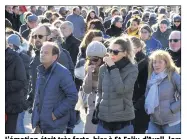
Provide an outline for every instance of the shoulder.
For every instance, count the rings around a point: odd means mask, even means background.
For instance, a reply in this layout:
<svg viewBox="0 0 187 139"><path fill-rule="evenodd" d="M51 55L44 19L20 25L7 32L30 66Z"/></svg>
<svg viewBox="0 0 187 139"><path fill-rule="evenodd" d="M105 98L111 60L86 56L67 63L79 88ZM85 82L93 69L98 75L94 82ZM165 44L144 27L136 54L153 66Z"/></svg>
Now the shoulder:
<svg viewBox="0 0 187 139"><path fill-rule="evenodd" d="M130 63L122 69L122 72L134 73L138 73L138 66L139 65Z"/></svg>
<svg viewBox="0 0 187 139"><path fill-rule="evenodd" d="M64 66L57 62L55 69L55 72L60 73L57 75L61 76L60 75L64 75L71 74L69 70ZM64 74L62 74L62 73L63 73Z"/></svg>
<svg viewBox="0 0 187 139"><path fill-rule="evenodd" d="M176 80L174 79L179 80L181 78L180 74L176 73L178 72L173 72L172 77L172 79Z"/></svg>

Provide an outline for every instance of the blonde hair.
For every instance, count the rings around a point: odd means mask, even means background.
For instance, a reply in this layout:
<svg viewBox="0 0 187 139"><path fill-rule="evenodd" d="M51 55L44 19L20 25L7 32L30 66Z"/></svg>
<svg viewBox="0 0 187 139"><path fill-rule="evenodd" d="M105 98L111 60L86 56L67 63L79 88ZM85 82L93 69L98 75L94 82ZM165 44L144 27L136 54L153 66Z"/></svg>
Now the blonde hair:
<svg viewBox="0 0 187 139"><path fill-rule="evenodd" d="M178 66L177 68L171 56L167 51L161 50L157 50L155 51L151 54L149 58L150 58L148 70L148 78L149 80L153 71L154 71L153 66L153 61L157 59L162 60L164 60L166 64L166 72L168 75L169 81L171 81L171 77L174 71L175 72L179 73L180 68L179 70Z"/></svg>

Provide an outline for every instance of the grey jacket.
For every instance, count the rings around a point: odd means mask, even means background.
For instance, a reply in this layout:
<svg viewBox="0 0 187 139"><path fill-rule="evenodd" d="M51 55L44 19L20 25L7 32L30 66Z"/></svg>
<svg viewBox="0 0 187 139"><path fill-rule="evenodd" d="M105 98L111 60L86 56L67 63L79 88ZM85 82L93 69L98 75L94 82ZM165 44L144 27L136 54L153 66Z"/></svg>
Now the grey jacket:
<svg viewBox="0 0 187 139"><path fill-rule="evenodd" d="M168 76L162 81L158 87L159 95L159 105L155 110L154 114L151 114L150 117L151 121L159 125L163 125L172 123L177 121L180 120L181 108L181 100L176 101L174 95L175 97L175 91L178 91L179 95L181 94L181 86L180 75L174 72L172 76L172 78L170 82ZM147 94L149 90L149 88L151 87L147 86L145 95L147 96Z"/></svg>
<svg viewBox="0 0 187 139"><path fill-rule="evenodd" d="M105 65L104 65L100 68L99 75L98 91L96 99L96 106L100 105L99 106L99 112L98 116L100 120L102 120L106 122L111 122L126 121L133 120L135 117L133 104L132 99L135 81L136 81L138 74L138 70L137 66L132 64L133 63L130 63L120 70L116 68L114 69L113 69L109 72Z"/></svg>

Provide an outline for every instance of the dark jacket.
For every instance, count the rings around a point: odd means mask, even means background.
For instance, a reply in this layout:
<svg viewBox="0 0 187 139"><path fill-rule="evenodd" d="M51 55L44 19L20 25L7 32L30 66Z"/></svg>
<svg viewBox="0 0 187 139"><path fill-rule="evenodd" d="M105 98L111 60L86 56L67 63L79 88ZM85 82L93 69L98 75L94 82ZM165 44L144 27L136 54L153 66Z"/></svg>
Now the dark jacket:
<svg viewBox="0 0 187 139"><path fill-rule="evenodd" d="M19 33L21 34L26 30L28 29L28 25L26 24L22 24L24 25L21 25L19 29Z"/></svg>
<svg viewBox="0 0 187 139"><path fill-rule="evenodd" d="M160 41L160 42L162 45L164 50L168 49L169 47L169 36L171 32L171 29L167 29L164 33L161 32L159 27L158 27L156 32L153 33L153 37L159 41Z"/></svg>
<svg viewBox="0 0 187 139"><path fill-rule="evenodd" d="M181 49L177 52L173 52L172 50L168 50L168 51L170 54L174 62L177 67L181 67Z"/></svg>
<svg viewBox="0 0 187 139"><path fill-rule="evenodd" d="M12 24L13 22L13 14L10 13L5 10L5 18L7 18Z"/></svg>
<svg viewBox="0 0 187 139"><path fill-rule="evenodd" d="M181 24L177 27L174 25L171 26L172 31L181 31Z"/></svg>
<svg viewBox="0 0 187 139"><path fill-rule="evenodd" d="M37 67L41 64L40 61L40 52L37 50L35 50L35 54L36 54L34 58L32 60L30 64L31 73L30 73L31 75L32 87L33 88L29 90L32 90L32 94L31 92L30 97L31 102L33 102L35 91L36 82L37 76L37 69L36 71ZM59 57L58 62L64 66L71 72L72 76L74 75L74 66L68 51L62 48L61 47L61 52Z"/></svg>
<svg viewBox="0 0 187 139"><path fill-rule="evenodd" d="M32 29L28 28L26 30L22 32L21 36L28 41L29 39L29 37L31 30Z"/></svg>
<svg viewBox="0 0 187 139"><path fill-rule="evenodd" d="M135 129L135 133L141 133L142 130L145 134L145 131L148 127L149 117L146 113L144 109L145 97L145 91L147 82L148 74L148 57L142 52L138 52L136 55L135 59L136 59L138 66L139 74L138 72L138 77L135 83L134 88L133 100L135 111L135 123L134 127Z"/></svg>
<svg viewBox="0 0 187 139"><path fill-rule="evenodd" d="M19 32L19 29L22 24L20 20L20 15L17 15L13 13L13 18L12 25L14 30L18 32Z"/></svg>
<svg viewBox="0 0 187 139"><path fill-rule="evenodd" d="M107 31L108 28L110 28L111 24L111 19L110 19L104 22L104 27Z"/></svg>
<svg viewBox="0 0 187 139"><path fill-rule="evenodd" d="M6 113L13 113L15 114L20 113L22 112L24 108L23 109L24 94L21 90L24 88L26 80L26 73L22 59L19 57L18 53L9 48L8 47L5 51L5 109Z"/></svg>
<svg viewBox="0 0 187 139"><path fill-rule="evenodd" d="M111 37L119 37L123 32L122 28L119 28L114 25L110 25L112 26L110 28L106 30L106 34L110 36Z"/></svg>
<svg viewBox="0 0 187 139"><path fill-rule="evenodd" d="M36 92L35 99L34 108L32 116L32 127L35 128L39 123L40 121L40 128L44 131L48 131L60 128L65 128L67 125L70 118L70 112L75 106L77 102L78 98L78 94L70 72L63 66L57 62L54 62L46 71L42 64L38 68L38 76L36 86ZM52 119L52 111L57 119L54 122Z"/></svg>
<svg viewBox="0 0 187 139"><path fill-rule="evenodd" d="M108 122L119 122L133 120L135 117L133 104L132 99L133 95L134 85L138 75L138 71L137 66L128 61L124 59L123 59L114 64L119 65L118 68L114 68L112 69L108 68L104 65L100 67L99 73L98 84L98 91L95 106L99 106L99 111L98 118L103 121Z"/></svg>
<svg viewBox="0 0 187 139"><path fill-rule="evenodd" d="M76 38L72 35L68 36L70 37L67 37L65 41L63 42L62 47L67 50L70 54L71 57L74 64L75 66L77 58L77 57L79 50L79 46L81 42L80 40Z"/></svg>

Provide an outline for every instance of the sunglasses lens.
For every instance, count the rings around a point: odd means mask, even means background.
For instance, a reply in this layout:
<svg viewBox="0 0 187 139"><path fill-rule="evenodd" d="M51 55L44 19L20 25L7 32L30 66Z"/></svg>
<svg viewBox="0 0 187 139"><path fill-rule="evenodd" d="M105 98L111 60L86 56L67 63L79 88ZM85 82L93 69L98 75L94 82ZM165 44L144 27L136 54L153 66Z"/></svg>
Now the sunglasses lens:
<svg viewBox="0 0 187 139"><path fill-rule="evenodd" d="M116 55L118 55L119 51L117 50L113 50L113 54Z"/></svg>
<svg viewBox="0 0 187 139"><path fill-rule="evenodd" d="M177 41L178 43L179 39L170 39L169 41L171 44L172 41L176 43Z"/></svg>
<svg viewBox="0 0 187 139"><path fill-rule="evenodd" d="M38 35L38 38L41 39L43 38L43 35Z"/></svg>

